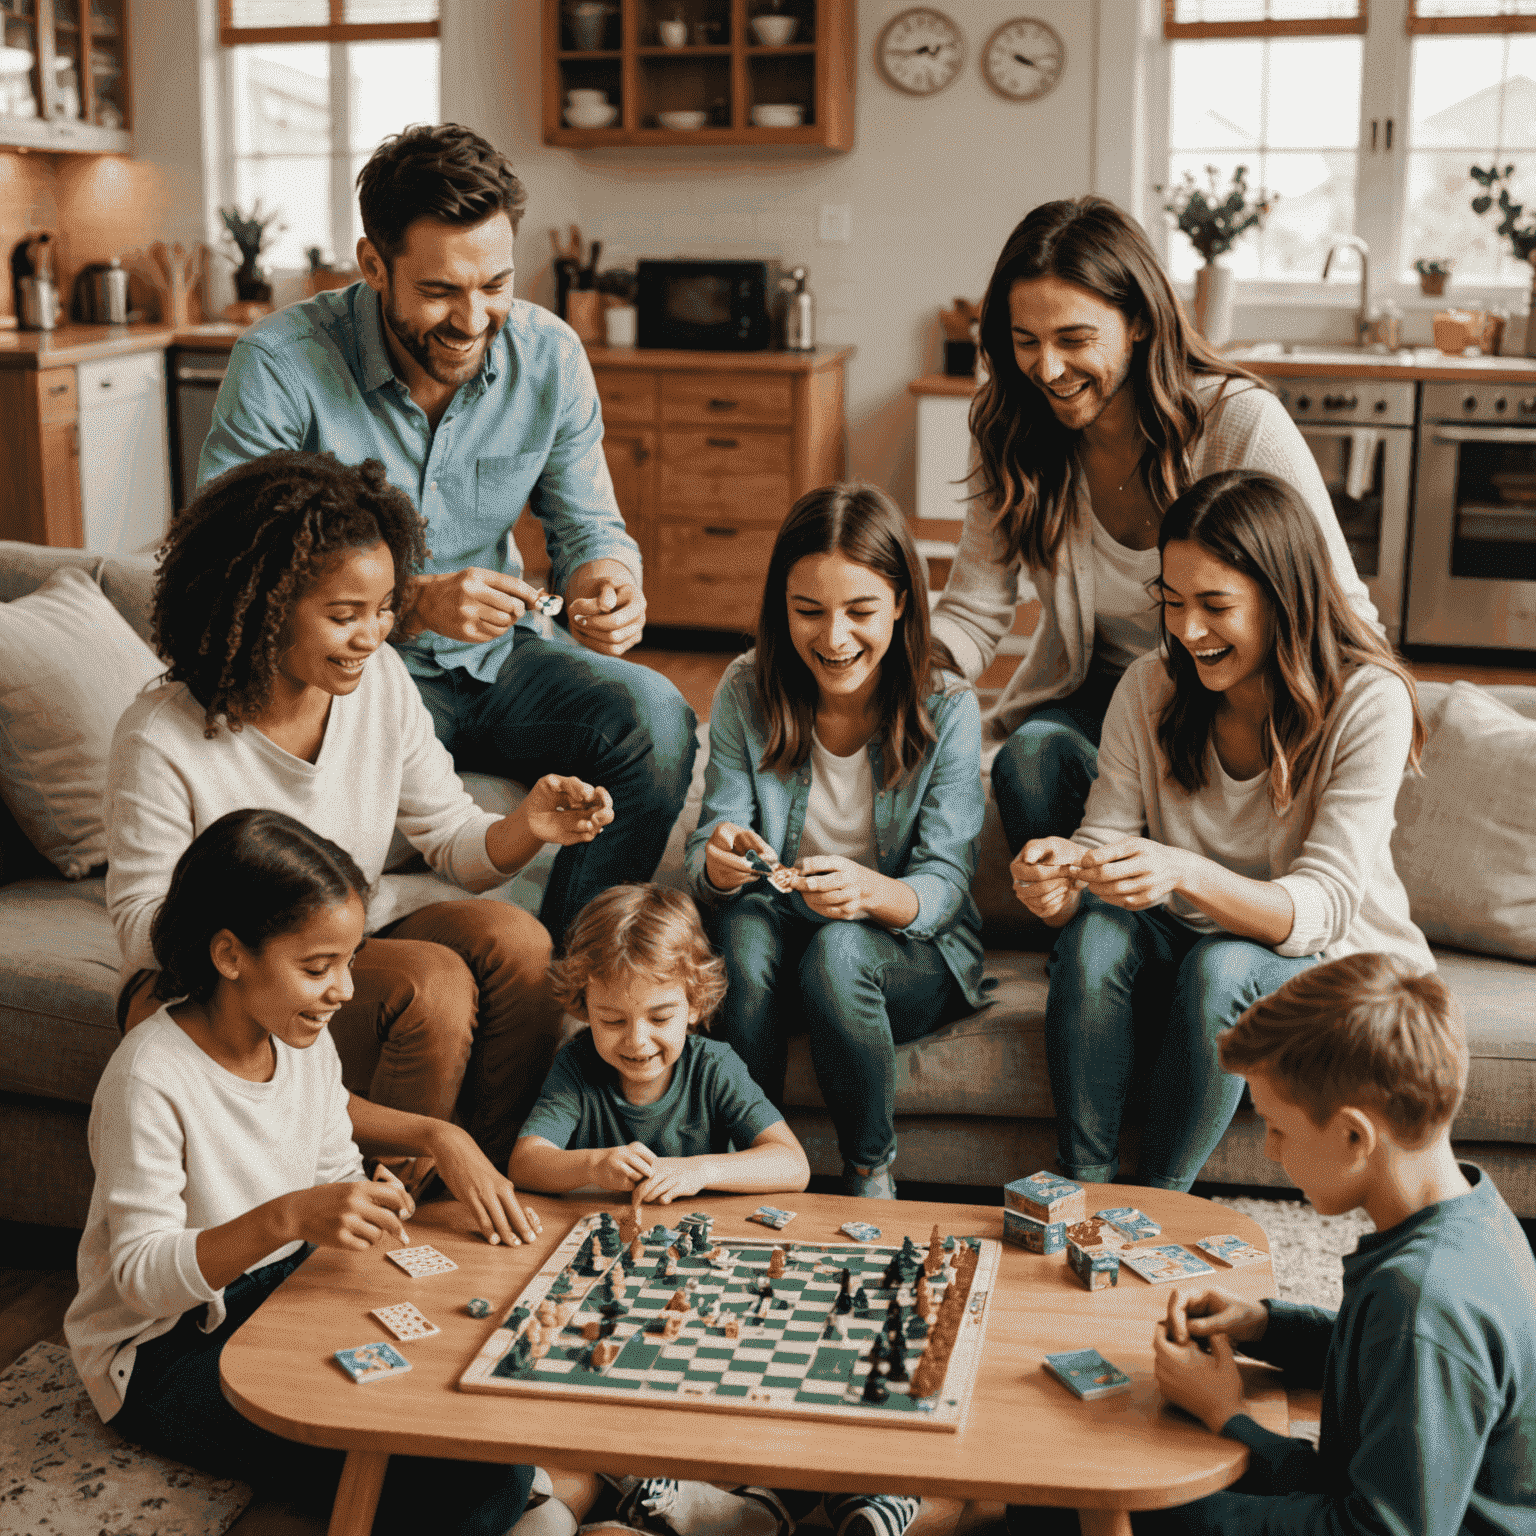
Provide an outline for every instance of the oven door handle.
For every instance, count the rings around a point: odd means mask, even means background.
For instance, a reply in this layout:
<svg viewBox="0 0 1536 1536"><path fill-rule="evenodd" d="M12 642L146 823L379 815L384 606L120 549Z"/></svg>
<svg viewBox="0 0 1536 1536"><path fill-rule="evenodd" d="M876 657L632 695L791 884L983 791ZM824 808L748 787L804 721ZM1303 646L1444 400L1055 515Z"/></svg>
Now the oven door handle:
<svg viewBox="0 0 1536 1536"><path fill-rule="evenodd" d="M1369 423L1353 426L1340 423L1315 423L1298 421L1296 426L1303 436L1312 436L1335 439L1354 439L1357 433L1369 432L1375 434L1383 434L1393 431L1404 431L1409 429L1403 426L1392 426Z"/></svg>
<svg viewBox="0 0 1536 1536"><path fill-rule="evenodd" d="M1525 428L1479 427L1435 426L1432 435L1433 441L1446 444L1480 443L1499 444L1514 444L1536 448L1536 425Z"/></svg>

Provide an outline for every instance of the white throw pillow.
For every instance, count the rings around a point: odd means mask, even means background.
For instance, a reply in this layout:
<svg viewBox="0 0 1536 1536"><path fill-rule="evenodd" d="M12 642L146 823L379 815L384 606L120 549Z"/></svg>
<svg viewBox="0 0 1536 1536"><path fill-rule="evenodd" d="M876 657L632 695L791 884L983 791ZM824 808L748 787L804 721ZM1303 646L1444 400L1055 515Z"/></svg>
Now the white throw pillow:
<svg viewBox="0 0 1536 1536"><path fill-rule="evenodd" d="M1473 684L1458 681L1450 690L1423 754L1423 778L1407 778L1397 800L1392 848L1395 866L1408 894L1413 919L1431 941L1473 951L1530 960L1536 959L1536 721L1529 720Z"/></svg>
<svg viewBox="0 0 1536 1536"><path fill-rule="evenodd" d="M84 568L61 567L35 591L0 606L0 795L35 848L70 879L78 879L106 860L106 833L102 814L108 754L116 723L137 692L165 670L162 663L124 620Z"/></svg>

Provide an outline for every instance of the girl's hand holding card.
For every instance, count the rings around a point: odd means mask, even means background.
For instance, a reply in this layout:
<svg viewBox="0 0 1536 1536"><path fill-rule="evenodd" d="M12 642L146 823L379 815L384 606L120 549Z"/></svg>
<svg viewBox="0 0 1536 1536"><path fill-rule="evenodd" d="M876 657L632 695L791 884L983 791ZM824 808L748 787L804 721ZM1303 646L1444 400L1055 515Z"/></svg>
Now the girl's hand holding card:
<svg viewBox="0 0 1536 1536"><path fill-rule="evenodd" d="M606 789L589 785L577 777L547 774L535 782L524 804L529 831L544 842L565 845L592 841L614 818L612 798Z"/></svg>
<svg viewBox="0 0 1536 1536"><path fill-rule="evenodd" d="M1094 895L1111 904L1129 910L1141 910L1161 903L1183 884L1192 854L1185 850L1145 838L1135 837L1087 851L1079 858L1073 872Z"/></svg>

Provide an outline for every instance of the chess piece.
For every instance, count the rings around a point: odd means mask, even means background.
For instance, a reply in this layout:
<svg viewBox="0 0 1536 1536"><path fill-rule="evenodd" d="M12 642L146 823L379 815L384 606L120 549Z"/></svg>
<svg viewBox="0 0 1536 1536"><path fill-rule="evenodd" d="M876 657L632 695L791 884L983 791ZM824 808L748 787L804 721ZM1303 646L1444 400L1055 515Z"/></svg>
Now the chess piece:
<svg viewBox="0 0 1536 1536"><path fill-rule="evenodd" d="M923 1267L926 1274L933 1274L943 1266L943 1248L938 1225L935 1223L932 1229L928 1250L925 1258Z"/></svg>
<svg viewBox="0 0 1536 1536"><path fill-rule="evenodd" d="M841 1273L841 1278L839 1291L834 1303L834 1311L842 1316L848 1314L853 1309L853 1301L850 1292L851 1278L850 1269L844 1268Z"/></svg>
<svg viewBox="0 0 1536 1536"><path fill-rule="evenodd" d="M928 1281L928 1277L926 1273L918 1276L914 1300L914 1309L917 1314L924 1318L928 1317L934 1308L934 1303L931 1288Z"/></svg>
<svg viewBox="0 0 1536 1536"><path fill-rule="evenodd" d="M554 1325L556 1318L556 1305L546 1298L539 1306L536 1315L538 1322L545 1327Z"/></svg>
<svg viewBox="0 0 1536 1536"><path fill-rule="evenodd" d="M770 1256L768 1271L770 1279L781 1278L785 1272L786 1256L782 1247L775 1247Z"/></svg>
<svg viewBox="0 0 1536 1536"><path fill-rule="evenodd" d="M611 1340L600 1340L593 1348L591 1360L592 1368L599 1371L605 1370L617 1357L621 1346Z"/></svg>
<svg viewBox="0 0 1536 1536"><path fill-rule="evenodd" d="M865 1288L861 1285L853 1296L853 1309L860 1312L867 1311L869 1307L869 1299Z"/></svg>
<svg viewBox="0 0 1536 1536"><path fill-rule="evenodd" d="M861 1399L866 1403L881 1404L888 1400L889 1391L881 1377L879 1362L873 1364L866 1379Z"/></svg>
<svg viewBox="0 0 1536 1536"><path fill-rule="evenodd" d="M679 1287L665 1305L664 1310L670 1312L686 1312L690 1310L692 1305L690 1296L686 1289Z"/></svg>
<svg viewBox="0 0 1536 1536"><path fill-rule="evenodd" d="M630 1245L629 1252L632 1264L638 1265L644 1257L644 1244L637 1232Z"/></svg>
<svg viewBox="0 0 1536 1536"><path fill-rule="evenodd" d="M583 1326L582 1335L584 1339L592 1341L599 1339L601 1326L596 1319L588 1322Z"/></svg>
<svg viewBox="0 0 1536 1536"><path fill-rule="evenodd" d="M898 1335L890 1341L886 1354L887 1366L886 1380L893 1383L907 1383L910 1377L906 1367L904 1345Z"/></svg>
<svg viewBox="0 0 1536 1536"><path fill-rule="evenodd" d="M740 1338L740 1317L734 1313L729 1313L724 1317L723 1332L726 1339L734 1341Z"/></svg>
<svg viewBox="0 0 1536 1536"><path fill-rule="evenodd" d="M685 1320L684 1314L676 1311L666 1312L663 1318L663 1337L668 1340L675 1340L681 1333Z"/></svg>

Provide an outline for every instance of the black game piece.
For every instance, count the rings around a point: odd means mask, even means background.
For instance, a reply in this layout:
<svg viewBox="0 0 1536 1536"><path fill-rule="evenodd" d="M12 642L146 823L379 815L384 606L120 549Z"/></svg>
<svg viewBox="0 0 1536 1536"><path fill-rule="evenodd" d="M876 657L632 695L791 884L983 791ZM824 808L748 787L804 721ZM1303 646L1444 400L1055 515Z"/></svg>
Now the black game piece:
<svg viewBox="0 0 1536 1536"><path fill-rule="evenodd" d="M889 1302L883 1329L888 1333L900 1334L902 1325L902 1308L899 1300L893 1299Z"/></svg>
<svg viewBox="0 0 1536 1536"><path fill-rule="evenodd" d="M841 1287L834 1303L834 1312L840 1315L848 1315L853 1309L853 1299L850 1293L850 1272L847 1268L842 1273Z"/></svg>
<svg viewBox="0 0 1536 1536"><path fill-rule="evenodd" d="M914 1313L906 1328L906 1338L914 1340L927 1338L928 1326L925 1320L921 1315Z"/></svg>
<svg viewBox="0 0 1536 1536"><path fill-rule="evenodd" d="M853 1309L859 1311L867 1311L870 1304L866 1289L861 1285L857 1290L853 1298Z"/></svg>
<svg viewBox="0 0 1536 1536"><path fill-rule="evenodd" d="M889 1391L881 1378L880 1368L878 1362L871 1367L863 1389L862 1400L867 1403L876 1404L884 1403L889 1398Z"/></svg>
<svg viewBox="0 0 1536 1536"><path fill-rule="evenodd" d="M905 1349L900 1339L892 1339L886 1357L888 1363L887 1379L894 1383L905 1383L910 1379L905 1362Z"/></svg>
<svg viewBox="0 0 1536 1536"><path fill-rule="evenodd" d="M584 1239L575 1256L572 1267L579 1275L595 1275L598 1271L598 1266L595 1262L591 1236Z"/></svg>

